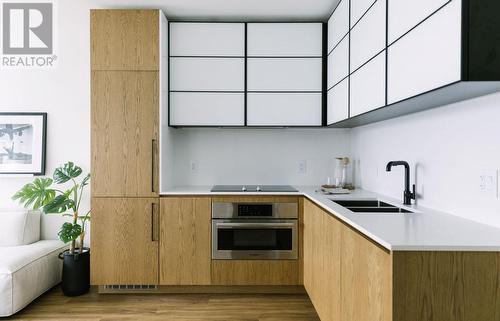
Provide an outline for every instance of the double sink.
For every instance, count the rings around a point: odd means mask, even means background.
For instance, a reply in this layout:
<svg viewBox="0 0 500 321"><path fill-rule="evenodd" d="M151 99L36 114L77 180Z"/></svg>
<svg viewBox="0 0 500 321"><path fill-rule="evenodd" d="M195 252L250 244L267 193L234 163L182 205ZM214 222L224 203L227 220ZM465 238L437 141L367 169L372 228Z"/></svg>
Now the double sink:
<svg viewBox="0 0 500 321"><path fill-rule="evenodd" d="M377 199L372 199L356 200L354 199L346 200L330 199L335 203L355 213L415 213L415 211L399 207Z"/></svg>

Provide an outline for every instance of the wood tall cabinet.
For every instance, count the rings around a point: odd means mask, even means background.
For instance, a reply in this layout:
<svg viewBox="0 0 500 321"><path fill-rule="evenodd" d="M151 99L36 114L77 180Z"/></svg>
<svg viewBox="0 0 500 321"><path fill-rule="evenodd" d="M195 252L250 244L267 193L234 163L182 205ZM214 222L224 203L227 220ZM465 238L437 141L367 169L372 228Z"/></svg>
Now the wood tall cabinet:
<svg viewBox="0 0 500 321"><path fill-rule="evenodd" d="M156 284L158 280L158 250L159 246L158 237L159 202L157 198L93 198L92 202L93 218L94 222L91 229L92 242L91 263L92 283L100 285L117 284Z"/></svg>
<svg viewBox="0 0 500 321"><path fill-rule="evenodd" d="M91 264L91 282L97 285L134 284L145 285L158 284L158 237L159 201L158 158L160 82L159 76L160 62L160 26L167 23L159 10L114 10L91 10L91 137L92 205L93 214L91 240L92 245Z"/></svg>
<svg viewBox="0 0 500 321"><path fill-rule="evenodd" d="M158 196L158 89L158 72L102 71L92 71L92 171L93 175L92 192L94 197L153 197Z"/></svg>

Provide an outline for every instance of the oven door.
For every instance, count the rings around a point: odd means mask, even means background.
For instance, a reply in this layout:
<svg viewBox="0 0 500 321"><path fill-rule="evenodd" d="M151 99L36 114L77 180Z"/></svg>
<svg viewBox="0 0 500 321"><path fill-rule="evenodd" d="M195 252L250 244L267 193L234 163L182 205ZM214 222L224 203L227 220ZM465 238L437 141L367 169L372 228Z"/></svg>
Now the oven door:
<svg viewBox="0 0 500 321"><path fill-rule="evenodd" d="M298 259L298 249L297 220L256 220L246 219L242 220L234 219L214 219L212 222L212 259L266 260Z"/></svg>

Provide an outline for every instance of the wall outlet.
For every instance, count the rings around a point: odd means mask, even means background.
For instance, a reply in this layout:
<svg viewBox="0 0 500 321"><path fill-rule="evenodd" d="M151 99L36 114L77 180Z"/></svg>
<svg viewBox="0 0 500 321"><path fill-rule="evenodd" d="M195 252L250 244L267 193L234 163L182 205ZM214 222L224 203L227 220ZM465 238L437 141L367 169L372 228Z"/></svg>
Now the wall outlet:
<svg viewBox="0 0 500 321"><path fill-rule="evenodd" d="M300 162L299 160L298 167L298 173L301 174L305 174L307 171L307 161L305 160L301 160Z"/></svg>
<svg viewBox="0 0 500 321"><path fill-rule="evenodd" d="M191 160L190 163L190 170L191 174L197 174L199 170L199 164L197 160Z"/></svg>
<svg viewBox="0 0 500 321"><path fill-rule="evenodd" d="M480 194L485 197L492 198L498 198L498 170L491 170L484 169L486 170L480 170L478 176L478 185Z"/></svg>

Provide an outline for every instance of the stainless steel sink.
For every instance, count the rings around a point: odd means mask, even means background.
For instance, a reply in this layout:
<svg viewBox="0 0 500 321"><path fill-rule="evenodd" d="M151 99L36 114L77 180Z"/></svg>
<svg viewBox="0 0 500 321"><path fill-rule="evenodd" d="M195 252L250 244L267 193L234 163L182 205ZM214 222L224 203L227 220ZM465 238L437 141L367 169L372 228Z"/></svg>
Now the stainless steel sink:
<svg viewBox="0 0 500 321"><path fill-rule="evenodd" d="M359 200L344 200L330 199L335 203L355 213L414 213L414 211L403 208L381 201L377 199Z"/></svg>

